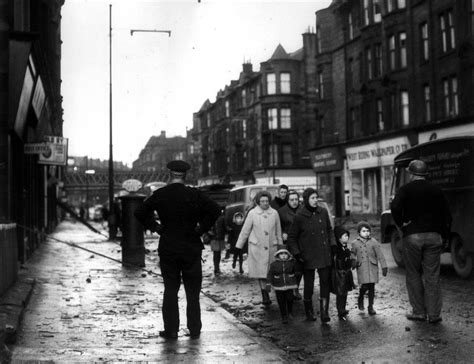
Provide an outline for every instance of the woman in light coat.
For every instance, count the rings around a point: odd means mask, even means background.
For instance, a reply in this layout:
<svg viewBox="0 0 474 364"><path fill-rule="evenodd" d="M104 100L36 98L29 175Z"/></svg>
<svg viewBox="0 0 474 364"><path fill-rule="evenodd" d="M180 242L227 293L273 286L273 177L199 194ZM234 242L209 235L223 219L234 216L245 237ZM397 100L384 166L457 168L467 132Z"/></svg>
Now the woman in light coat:
<svg viewBox="0 0 474 364"><path fill-rule="evenodd" d="M271 303L267 289L267 284L266 279L270 264L274 259L274 254L278 249L278 245L283 245L280 221L277 211L270 207L271 195L268 191L260 191L255 198L256 206L249 211L236 244L236 249L242 249L248 239L248 258L249 278L258 278L262 294L262 303L267 306Z"/></svg>

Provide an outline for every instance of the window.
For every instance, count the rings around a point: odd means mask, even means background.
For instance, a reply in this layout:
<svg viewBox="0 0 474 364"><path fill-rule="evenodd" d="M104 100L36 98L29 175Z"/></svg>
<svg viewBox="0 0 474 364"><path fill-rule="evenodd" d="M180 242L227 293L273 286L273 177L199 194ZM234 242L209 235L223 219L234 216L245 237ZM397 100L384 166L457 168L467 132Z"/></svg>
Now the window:
<svg viewBox="0 0 474 364"><path fill-rule="evenodd" d="M317 26L316 29L316 50L318 54L321 53L322 48L321 47L321 31L320 26Z"/></svg>
<svg viewBox="0 0 474 364"><path fill-rule="evenodd" d="M225 103L225 115L226 117L230 117L230 104L228 100L226 100Z"/></svg>
<svg viewBox="0 0 474 364"><path fill-rule="evenodd" d="M443 52L447 52L455 47L455 32L454 28L452 10L447 11L447 12L440 15L440 26L441 34L442 48Z"/></svg>
<svg viewBox="0 0 474 364"><path fill-rule="evenodd" d="M318 71L318 85L319 99L324 99L324 91L323 74L321 70L319 73Z"/></svg>
<svg viewBox="0 0 474 364"><path fill-rule="evenodd" d="M431 98L430 89L429 85L424 85L423 88L424 111L424 121L428 123L431 119Z"/></svg>
<svg viewBox="0 0 474 364"><path fill-rule="evenodd" d="M443 91L445 111L445 116L450 117L458 115L458 87L457 78L453 76L443 79Z"/></svg>
<svg viewBox="0 0 474 364"><path fill-rule="evenodd" d="M406 0L386 0L387 10L388 13L398 9L402 9L406 8Z"/></svg>
<svg viewBox="0 0 474 364"><path fill-rule="evenodd" d="M276 92L276 78L274 73L271 73L266 75L267 87L267 94L275 94Z"/></svg>
<svg viewBox="0 0 474 364"><path fill-rule="evenodd" d="M280 76L280 89L281 93L289 93L291 92L290 73L281 73Z"/></svg>
<svg viewBox="0 0 474 364"><path fill-rule="evenodd" d="M281 117L280 124L282 129L287 129L291 128L291 109L289 108L282 108L280 111L280 119Z"/></svg>
<svg viewBox="0 0 474 364"><path fill-rule="evenodd" d="M398 9L401 9L406 8L406 0L397 0L397 5Z"/></svg>
<svg viewBox="0 0 474 364"><path fill-rule="evenodd" d="M210 113L208 113L207 116L207 127L210 127L210 121L211 117L210 119Z"/></svg>
<svg viewBox="0 0 474 364"><path fill-rule="evenodd" d="M381 131L382 131L385 129L383 113L383 103L382 99L377 99L376 102L376 110L377 116L376 114L377 120L378 130Z"/></svg>
<svg viewBox="0 0 474 364"><path fill-rule="evenodd" d="M241 94L242 103L242 107L246 107L247 106L246 99L246 90L244 89L242 89Z"/></svg>
<svg viewBox="0 0 474 364"><path fill-rule="evenodd" d="M372 69L373 69L372 58L372 54L371 49L370 47L366 47L365 51L366 57L366 68L367 66L366 72L368 80L373 78L373 74Z"/></svg>
<svg viewBox="0 0 474 364"><path fill-rule="evenodd" d="M272 108L267 110L268 122L268 128L271 129L277 129L278 127L278 119L277 110L276 108Z"/></svg>
<svg viewBox="0 0 474 364"><path fill-rule="evenodd" d="M370 23L369 4L369 0L365 0L363 1L364 13L364 23L365 25L369 25Z"/></svg>
<svg viewBox="0 0 474 364"><path fill-rule="evenodd" d="M292 153L292 145L290 144L282 144L282 164L287 165L291 165L293 164Z"/></svg>
<svg viewBox="0 0 474 364"><path fill-rule="evenodd" d="M383 70L382 49L381 44L377 44L374 46L374 50L375 56L374 63L375 67L374 72L374 77L379 77L383 74Z"/></svg>
<svg viewBox="0 0 474 364"><path fill-rule="evenodd" d="M425 22L420 25L420 26L421 48L422 46L421 52L422 60L426 62L429 58L429 47L428 28L428 24Z"/></svg>
<svg viewBox="0 0 474 364"><path fill-rule="evenodd" d="M389 53L389 65L391 70L395 70L396 66L396 57L395 50L396 52L395 45L395 35L393 35L389 37L389 43L388 47Z"/></svg>
<svg viewBox="0 0 474 364"><path fill-rule="evenodd" d="M407 66L407 53L406 38L406 34L405 32L401 32L400 34L399 32L400 51L400 67L402 68L406 68Z"/></svg>
<svg viewBox="0 0 474 364"><path fill-rule="evenodd" d="M394 6L393 1L395 0L387 0L387 12L389 13L393 11L394 10Z"/></svg>
<svg viewBox="0 0 474 364"><path fill-rule="evenodd" d="M269 145L269 165L272 166L276 166L278 163L278 150L277 145L272 143L272 144Z"/></svg>
<svg viewBox="0 0 474 364"><path fill-rule="evenodd" d="M376 23L381 21L381 13L380 4L380 0L373 0L372 4L374 17L374 22L376 22Z"/></svg>
<svg viewBox="0 0 474 364"><path fill-rule="evenodd" d="M245 118L242 122L242 135L243 139L246 139L247 137L247 124Z"/></svg>
<svg viewBox="0 0 474 364"><path fill-rule="evenodd" d="M352 40L354 36L354 30L352 14L353 13L349 12L348 17L348 32L349 40Z"/></svg>
<svg viewBox="0 0 474 364"><path fill-rule="evenodd" d="M408 126L409 124L409 101L408 92L406 91L401 91L400 94L400 99L402 123L403 126Z"/></svg>

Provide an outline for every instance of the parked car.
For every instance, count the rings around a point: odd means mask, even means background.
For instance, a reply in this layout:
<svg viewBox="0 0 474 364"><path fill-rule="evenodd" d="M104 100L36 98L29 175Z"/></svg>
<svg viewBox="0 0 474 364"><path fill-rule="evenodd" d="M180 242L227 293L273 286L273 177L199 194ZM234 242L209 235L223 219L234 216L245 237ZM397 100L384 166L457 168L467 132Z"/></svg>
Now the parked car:
<svg viewBox="0 0 474 364"><path fill-rule="evenodd" d="M461 277L466 278L470 276L473 268L474 244L474 225L472 221L474 214L474 137L465 136L442 139L420 144L401 153L394 158L394 174L392 184L392 195L402 186L408 182L408 173L405 169L413 159L420 159L426 162L428 166L428 180L442 189L447 198L453 219L449 239L444 242L444 251L450 251L455 272ZM404 266L402 252L402 243L401 233L395 224L389 209L381 214L381 226L382 242L391 244L391 251L397 265Z"/></svg>
<svg viewBox="0 0 474 364"><path fill-rule="evenodd" d="M222 207L226 206L231 190L235 185L231 184L213 184L209 185L205 185L197 187L205 195L218 204Z"/></svg>

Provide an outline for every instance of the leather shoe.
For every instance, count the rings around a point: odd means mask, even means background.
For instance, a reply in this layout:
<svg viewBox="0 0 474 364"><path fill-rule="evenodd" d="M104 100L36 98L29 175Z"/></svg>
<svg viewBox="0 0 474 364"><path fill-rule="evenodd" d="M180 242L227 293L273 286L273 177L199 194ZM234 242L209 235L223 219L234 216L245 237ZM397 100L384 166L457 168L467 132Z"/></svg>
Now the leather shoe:
<svg viewBox="0 0 474 364"><path fill-rule="evenodd" d="M176 340L178 338L178 334L179 333L175 332L159 331L159 336L164 338L169 339Z"/></svg>
<svg viewBox="0 0 474 364"><path fill-rule="evenodd" d="M189 332L185 335L187 336L191 339L199 339L200 337L200 332Z"/></svg>
<svg viewBox="0 0 474 364"><path fill-rule="evenodd" d="M428 318L428 322L431 324L435 324L441 322L442 320L441 316L432 316Z"/></svg>
<svg viewBox="0 0 474 364"><path fill-rule="evenodd" d="M417 314L411 313L406 315L406 318L411 321L426 321L426 316L423 314Z"/></svg>

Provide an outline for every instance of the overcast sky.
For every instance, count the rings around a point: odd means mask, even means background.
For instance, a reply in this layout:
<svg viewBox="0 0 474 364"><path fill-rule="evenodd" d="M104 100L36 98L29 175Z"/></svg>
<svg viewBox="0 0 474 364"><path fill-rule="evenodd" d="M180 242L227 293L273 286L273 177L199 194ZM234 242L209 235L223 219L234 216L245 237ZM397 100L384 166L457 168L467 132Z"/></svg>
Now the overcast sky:
<svg viewBox="0 0 474 364"><path fill-rule="evenodd" d="M331 0L302 1L239 0L163 1L117 0L113 1L93 0L66 0L62 10L62 88L64 115L64 136L69 138L69 155L108 159L109 153L109 3L112 3L112 39L113 135L114 159L131 165L150 137L165 129L167 136L185 136L186 128L192 128L192 113L198 111L206 99L214 101L217 92L239 76L244 61L251 61L256 72L260 69L260 63L270 58L277 45L281 44L287 52L292 52L302 47L302 33L315 26L315 12L330 5ZM135 33L131 37L129 29L158 30L171 30L171 37L164 33Z"/></svg>

